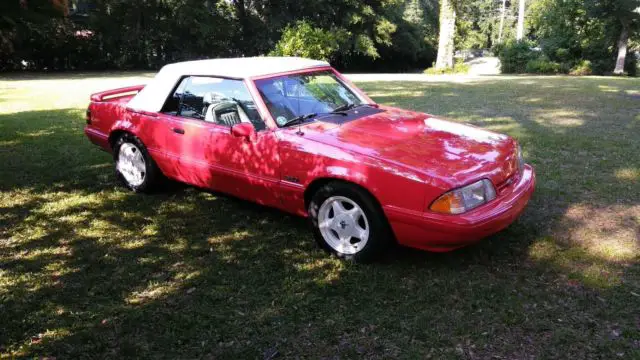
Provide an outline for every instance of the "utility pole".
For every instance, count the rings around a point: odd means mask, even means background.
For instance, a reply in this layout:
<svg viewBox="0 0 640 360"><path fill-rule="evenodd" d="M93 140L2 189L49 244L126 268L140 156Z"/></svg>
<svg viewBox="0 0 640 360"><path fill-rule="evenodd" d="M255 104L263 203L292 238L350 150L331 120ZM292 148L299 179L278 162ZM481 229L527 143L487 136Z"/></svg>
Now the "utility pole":
<svg viewBox="0 0 640 360"><path fill-rule="evenodd" d="M506 8L506 0L502 0L501 17L499 30L498 43L501 43L502 41L502 37L504 24Z"/></svg>
<svg viewBox="0 0 640 360"><path fill-rule="evenodd" d="M525 7L525 0L519 0L519 10L518 17L517 34L516 38L519 42L524 36L524 29Z"/></svg>

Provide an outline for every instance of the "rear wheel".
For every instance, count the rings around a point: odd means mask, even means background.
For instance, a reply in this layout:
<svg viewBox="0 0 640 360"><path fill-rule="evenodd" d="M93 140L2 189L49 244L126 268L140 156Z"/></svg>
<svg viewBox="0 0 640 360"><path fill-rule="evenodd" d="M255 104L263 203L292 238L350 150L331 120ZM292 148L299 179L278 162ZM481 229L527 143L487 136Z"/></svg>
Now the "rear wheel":
<svg viewBox="0 0 640 360"><path fill-rule="evenodd" d="M130 134L124 134L117 139L113 148L113 153L115 164L116 177L127 187L136 192L149 192L155 190L162 178L162 175L155 163L148 153L143 143L136 137Z"/></svg>
<svg viewBox="0 0 640 360"><path fill-rule="evenodd" d="M386 219L380 207L370 194L357 186L350 184L336 181L328 184L319 189L313 196L309 204L308 213L316 240L321 247L341 258L361 262L370 262L380 257L392 242L392 235Z"/></svg>

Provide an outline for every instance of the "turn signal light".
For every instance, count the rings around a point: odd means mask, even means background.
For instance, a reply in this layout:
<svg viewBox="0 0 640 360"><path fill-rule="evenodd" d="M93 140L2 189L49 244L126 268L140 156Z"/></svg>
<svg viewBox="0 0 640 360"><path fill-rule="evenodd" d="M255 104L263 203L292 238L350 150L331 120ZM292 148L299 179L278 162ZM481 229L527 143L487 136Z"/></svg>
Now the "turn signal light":
<svg viewBox="0 0 640 360"><path fill-rule="evenodd" d="M463 213L465 210L464 204L462 200L457 193L452 192L445 194L436 200L431 206L431 210L439 213L458 214Z"/></svg>
<svg viewBox="0 0 640 360"><path fill-rule="evenodd" d="M442 195L431 204L430 210L435 212L447 214L460 214L471 210L496 198L496 193L492 183L487 178L458 189L453 190Z"/></svg>

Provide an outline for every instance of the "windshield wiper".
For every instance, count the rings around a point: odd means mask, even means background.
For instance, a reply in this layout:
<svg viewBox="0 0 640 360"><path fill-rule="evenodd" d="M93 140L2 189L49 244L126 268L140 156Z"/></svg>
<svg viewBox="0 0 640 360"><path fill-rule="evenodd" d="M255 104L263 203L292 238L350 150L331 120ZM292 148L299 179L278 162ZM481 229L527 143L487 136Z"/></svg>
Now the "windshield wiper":
<svg viewBox="0 0 640 360"><path fill-rule="evenodd" d="M286 126L301 122L308 119L315 117L319 114L316 113L308 113L310 114L306 114L295 117L288 120L284 123L279 126L283 127L287 127Z"/></svg>
<svg viewBox="0 0 640 360"><path fill-rule="evenodd" d="M288 120L283 124L279 126L282 127L286 127L286 126L302 122L309 119L318 117L323 116L337 115L348 116L347 112L333 110L335 111L330 112L320 113L311 113L298 116Z"/></svg>
<svg viewBox="0 0 640 360"><path fill-rule="evenodd" d="M374 105L366 103L355 104L353 103L347 103L345 104L340 106L336 108L331 112L333 113L337 113L353 109L359 107L365 106L369 106L374 107Z"/></svg>
<svg viewBox="0 0 640 360"><path fill-rule="evenodd" d="M351 109L356 105L352 103L346 103L340 106L339 106L332 110L332 113L335 113L345 111Z"/></svg>

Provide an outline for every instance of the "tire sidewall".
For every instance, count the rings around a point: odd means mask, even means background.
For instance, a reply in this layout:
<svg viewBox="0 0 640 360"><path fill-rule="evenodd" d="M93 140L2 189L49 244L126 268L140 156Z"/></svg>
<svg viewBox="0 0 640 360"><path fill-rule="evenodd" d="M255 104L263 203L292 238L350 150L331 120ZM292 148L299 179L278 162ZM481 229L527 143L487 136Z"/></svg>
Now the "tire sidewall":
<svg viewBox="0 0 640 360"><path fill-rule="evenodd" d="M340 182L331 182L321 188L313 195L308 207L308 216L314 237L320 247L342 259L364 263L378 259L391 243L391 235L387 221L380 207L367 192L354 185ZM339 253L328 244L322 235L318 226L318 212L323 203L331 196L343 196L357 203L363 211L367 219L369 227L369 238L364 248L355 254L349 254Z"/></svg>

